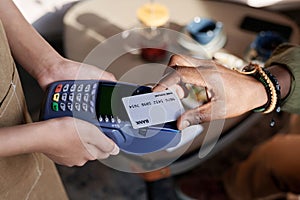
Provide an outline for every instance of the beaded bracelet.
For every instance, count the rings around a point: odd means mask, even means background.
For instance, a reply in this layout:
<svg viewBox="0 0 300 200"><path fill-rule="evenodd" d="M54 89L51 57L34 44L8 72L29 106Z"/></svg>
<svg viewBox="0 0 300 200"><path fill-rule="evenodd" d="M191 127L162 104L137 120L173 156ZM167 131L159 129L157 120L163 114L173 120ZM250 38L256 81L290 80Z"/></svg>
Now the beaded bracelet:
<svg viewBox="0 0 300 200"><path fill-rule="evenodd" d="M276 103L275 110L276 112L280 112L281 110L281 88L279 83L275 76L269 71L268 70L263 68L263 70L267 75L272 82L275 88L276 93L277 97L277 101Z"/></svg>
<svg viewBox="0 0 300 200"><path fill-rule="evenodd" d="M234 69L234 70L239 72L239 73L252 76L262 83L264 86L268 96L268 100L266 104L253 110L254 112L258 112L269 113L275 110L277 111L275 112L280 112L281 97L280 88L279 82L277 80L268 70L264 69L257 64L251 63L250 64L243 68L243 70L241 71ZM269 125L274 126L275 123L273 119Z"/></svg>

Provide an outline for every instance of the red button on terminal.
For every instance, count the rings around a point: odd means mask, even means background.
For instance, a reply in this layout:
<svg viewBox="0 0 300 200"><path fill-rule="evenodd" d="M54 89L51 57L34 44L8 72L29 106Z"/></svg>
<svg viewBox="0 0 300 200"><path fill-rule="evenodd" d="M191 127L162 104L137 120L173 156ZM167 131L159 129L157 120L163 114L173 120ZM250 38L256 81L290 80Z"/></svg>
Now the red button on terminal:
<svg viewBox="0 0 300 200"><path fill-rule="evenodd" d="M59 93L62 89L63 85L62 84L58 84L55 89L55 93Z"/></svg>

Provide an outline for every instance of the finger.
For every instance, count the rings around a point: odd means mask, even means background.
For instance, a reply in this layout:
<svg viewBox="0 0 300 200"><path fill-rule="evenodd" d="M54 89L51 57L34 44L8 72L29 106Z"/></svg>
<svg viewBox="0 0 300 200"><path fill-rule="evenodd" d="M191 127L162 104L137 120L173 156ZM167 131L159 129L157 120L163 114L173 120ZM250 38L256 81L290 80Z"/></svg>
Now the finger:
<svg viewBox="0 0 300 200"><path fill-rule="evenodd" d="M179 66L196 67L201 67L206 68L215 67L216 61L211 59L201 59L184 55L173 55L170 59L168 66Z"/></svg>
<svg viewBox="0 0 300 200"><path fill-rule="evenodd" d="M173 55L173 57L172 55L168 64L168 66L195 66L194 64L197 60L195 58L183 55Z"/></svg>
<svg viewBox="0 0 300 200"><path fill-rule="evenodd" d="M176 66L173 68L177 70L172 72L171 72L163 77L156 86L152 87L154 92L159 92L168 89L175 88L175 89L177 93L180 98L183 98L188 96L189 92L188 87L187 89L186 84L192 84L197 85L201 87L207 87L206 81L202 79L201 71L200 71L196 68L192 67L188 67Z"/></svg>
<svg viewBox="0 0 300 200"><path fill-rule="evenodd" d="M194 109L189 110L184 113L178 118L177 122L177 126L179 130L182 130L188 127L188 126L195 125L210 121L212 120L211 109L211 102L209 102L205 104Z"/></svg>
<svg viewBox="0 0 300 200"><path fill-rule="evenodd" d="M202 70L194 67L186 67L178 66L177 68L177 72L180 76L181 79L181 83L196 85L201 87L205 87L207 86L204 75Z"/></svg>
<svg viewBox="0 0 300 200"><path fill-rule="evenodd" d="M177 84L175 85L173 85L168 88L163 87L161 86L157 86L153 91L153 92L157 92L164 91L166 89L168 89L174 92L174 90L177 95L178 95L179 99L186 98L188 96L189 92L187 88L185 87L180 86Z"/></svg>
<svg viewBox="0 0 300 200"><path fill-rule="evenodd" d="M91 144L98 148L100 150L106 153L113 154L117 154L119 150L119 149L115 143L103 133L99 130L99 128L85 121L81 120L76 120L77 130L77 131L79 135L82 140L83 144Z"/></svg>
<svg viewBox="0 0 300 200"><path fill-rule="evenodd" d="M172 91L175 91L179 98L181 99L187 97L188 93L189 93L187 88L183 85L181 85L175 84L177 85L170 86L168 89Z"/></svg>
<svg viewBox="0 0 300 200"><path fill-rule="evenodd" d="M152 90L155 92L159 92L165 90L170 87L179 83L181 79L180 75L175 71L172 71L167 74L154 86Z"/></svg>
<svg viewBox="0 0 300 200"><path fill-rule="evenodd" d="M98 135L99 135L96 140L94 140L91 144L95 145L98 149L106 153L108 153L112 155L117 155L119 152L119 147L109 138L106 135L99 131Z"/></svg>
<svg viewBox="0 0 300 200"><path fill-rule="evenodd" d="M93 159L93 160L100 159L104 159L108 158L110 154L102 151L100 150L95 146L91 144L87 144L86 148L87 148L90 154L92 155Z"/></svg>
<svg viewBox="0 0 300 200"><path fill-rule="evenodd" d="M153 87L153 92L160 92L165 90L168 89L172 91L175 91L179 98L181 99L187 97L188 92L186 87L178 86L180 85L176 84L171 86L167 88L166 88L162 85L157 85L154 89Z"/></svg>
<svg viewBox="0 0 300 200"><path fill-rule="evenodd" d="M170 60L168 64L168 67L165 69L164 74L169 74L177 70L177 67L181 66L188 67L196 67L195 65L190 62L189 61L190 57L183 56L177 55L173 55Z"/></svg>
<svg viewBox="0 0 300 200"><path fill-rule="evenodd" d="M165 87L169 87L174 84L177 83L181 83L197 85L202 87L206 87L207 85L205 79L205 77L204 72L206 71L195 67L178 66L174 66L173 69L177 70L165 75L159 82L159 84L164 86Z"/></svg>
<svg viewBox="0 0 300 200"><path fill-rule="evenodd" d="M167 89L165 85L161 84L160 85L159 83L155 85L152 89L153 92L159 92L163 91Z"/></svg>
<svg viewBox="0 0 300 200"><path fill-rule="evenodd" d="M115 143L114 148L110 153L110 155L115 155L119 154L120 150L118 146L117 146Z"/></svg>

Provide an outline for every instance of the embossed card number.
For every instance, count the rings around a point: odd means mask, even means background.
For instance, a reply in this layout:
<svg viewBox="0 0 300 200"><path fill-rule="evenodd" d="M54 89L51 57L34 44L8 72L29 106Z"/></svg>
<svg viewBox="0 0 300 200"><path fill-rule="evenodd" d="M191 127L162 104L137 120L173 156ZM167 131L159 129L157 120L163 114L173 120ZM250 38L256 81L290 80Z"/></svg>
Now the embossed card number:
<svg viewBox="0 0 300 200"><path fill-rule="evenodd" d="M183 113L184 109L181 102L176 93L170 90L166 90L162 92L156 92L127 97L122 98L122 100L130 120L133 128L136 129L164 123L174 121Z"/></svg>

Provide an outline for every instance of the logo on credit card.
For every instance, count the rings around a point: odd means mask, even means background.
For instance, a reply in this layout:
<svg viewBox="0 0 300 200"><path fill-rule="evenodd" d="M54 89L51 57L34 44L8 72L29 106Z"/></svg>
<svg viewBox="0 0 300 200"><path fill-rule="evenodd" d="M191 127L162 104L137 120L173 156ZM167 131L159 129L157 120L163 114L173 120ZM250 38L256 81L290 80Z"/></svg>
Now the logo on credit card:
<svg viewBox="0 0 300 200"><path fill-rule="evenodd" d="M176 93L170 90L166 90L161 92L156 92L127 97L122 98L122 100L130 120L133 128L136 129L164 123L174 121L184 112L184 109L181 102Z"/></svg>

